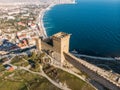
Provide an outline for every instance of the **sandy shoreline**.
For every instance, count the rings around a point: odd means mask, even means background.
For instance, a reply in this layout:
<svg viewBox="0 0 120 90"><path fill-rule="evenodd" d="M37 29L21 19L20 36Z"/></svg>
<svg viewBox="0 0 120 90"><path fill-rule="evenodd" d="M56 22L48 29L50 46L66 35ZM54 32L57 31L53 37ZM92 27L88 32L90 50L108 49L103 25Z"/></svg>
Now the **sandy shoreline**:
<svg viewBox="0 0 120 90"><path fill-rule="evenodd" d="M39 16L39 20L40 20L38 24L40 28L41 31L40 31L43 37L43 38L47 38L48 37L47 34L46 30L44 26L43 18L45 13L46 12L56 5L65 4L75 4L75 0L74 1L70 3L69 1L69 3L65 3L53 4L49 5L47 8L41 10Z"/></svg>
<svg viewBox="0 0 120 90"><path fill-rule="evenodd" d="M40 21L39 24L42 36L44 37L42 38L46 38L47 36L47 35L44 25L43 18L46 11L50 10L51 6L52 7L56 5L52 4L50 5L45 9L41 10L39 17Z"/></svg>

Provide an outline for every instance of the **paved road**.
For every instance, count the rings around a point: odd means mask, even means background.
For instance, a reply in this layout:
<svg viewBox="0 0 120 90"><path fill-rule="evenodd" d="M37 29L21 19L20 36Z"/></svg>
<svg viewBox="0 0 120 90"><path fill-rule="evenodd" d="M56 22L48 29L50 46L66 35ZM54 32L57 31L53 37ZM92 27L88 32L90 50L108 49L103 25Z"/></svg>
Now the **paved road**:
<svg viewBox="0 0 120 90"><path fill-rule="evenodd" d="M18 51L20 50L14 50L18 53L11 54L13 53L8 53L10 54L0 56L0 59L7 57L13 57L15 55L26 55L28 51L33 52L31 51L35 50L34 46L30 46L32 47L26 48L28 50L22 49L26 51L22 52ZM14 51L13 50L13 52L14 52Z"/></svg>
<svg viewBox="0 0 120 90"><path fill-rule="evenodd" d="M41 70L42 72L41 73L32 71L27 68L23 67L19 67L19 69L22 69L34 74L37 74L42 76L49 80L52 84L59 88L63 90L72 90L68 88L57 83L50 78L45 74L43 70ZM22 55L26 55L26 53L20 53L18 54L12 54L3 56L2 58L11 56L12 58L9 60L3 63L3 65L8 64L16 68L18 67L11 64L10 63L12 59L16 56Z"/></svg>
<svg viewBox="0 0 120 90"><path fill-rule="evenodd" d="M17 55L13 55L12 58L7 61L3 63L3 65L8 64L10 64L11 60Z"/></svg>

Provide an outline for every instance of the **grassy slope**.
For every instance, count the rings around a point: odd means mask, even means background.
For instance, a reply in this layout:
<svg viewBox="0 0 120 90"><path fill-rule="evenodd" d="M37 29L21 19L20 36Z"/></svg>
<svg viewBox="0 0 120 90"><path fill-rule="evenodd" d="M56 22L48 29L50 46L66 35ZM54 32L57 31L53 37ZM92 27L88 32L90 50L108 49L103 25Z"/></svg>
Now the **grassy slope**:
<svg viewBox="0 0 120 90"><path fill-rule="evenodd" d="M66 84L70 89L75 90L95 90L92 86L88 84L84 81L80 79L75 76L68 73L62 70L56 68L52 69L49 69L54 67L50 66L48 70L47 68L49 67L44 68L45 74L46 72L48 76L49 74L49 77L53 78L52 79L57 81L58 82L62 82L62 84L66 83Z"/></svg>
<svg viewBox="0 0 120 90"><path fill-rule="evenodd" d="M61 70L59 70L60 75L59 73L58 77L61 82L66 82L66 83L70 89L71 88L73 90L93 90L95 89L88 84L82 80L68 73Z"/></svg>
<svg viewBox="0 0 120 90"><path fill-rule="evenodd" d="M8 80L3 80L4 77L0 77L0 90L27 90L27 89L28 86L30 90L60 90L60 89L51 84L48 80L40 76L31 74L31 73L24 71L16 71L14 76L10 78L6 79ZM27 84L27 87L26 86Z"/></svg>

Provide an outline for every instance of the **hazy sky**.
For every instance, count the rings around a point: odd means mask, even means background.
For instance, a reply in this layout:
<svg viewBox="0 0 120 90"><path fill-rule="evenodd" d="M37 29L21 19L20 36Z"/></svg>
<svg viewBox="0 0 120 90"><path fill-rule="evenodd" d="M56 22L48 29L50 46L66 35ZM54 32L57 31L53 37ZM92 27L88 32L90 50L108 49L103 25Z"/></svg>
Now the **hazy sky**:
<svg viewBox="0 0 120 90"><path fill-rule="evenodd" d="M40 0L0 0L0 3L6 3L19 2L35 2Z"/></svg>

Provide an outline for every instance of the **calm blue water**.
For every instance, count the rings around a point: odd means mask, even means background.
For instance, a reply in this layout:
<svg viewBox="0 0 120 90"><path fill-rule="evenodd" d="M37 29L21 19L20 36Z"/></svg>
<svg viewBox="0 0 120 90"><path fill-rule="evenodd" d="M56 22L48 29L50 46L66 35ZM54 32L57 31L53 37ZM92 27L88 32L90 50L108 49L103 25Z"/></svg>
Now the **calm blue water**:
<svg viewBox="0 0 120 90"><path fill-rule="evenodd" d="M57 32L62 31L73 34L72 35L70 44L70 48L71 50L75 49L79 49L81 52L82 53L91 55L104 56L112 56L112 57L116 56L120 56L120 1L118 0L106 0L102 1L96 0L78 0L78 3L76 4L62 5L58 5L54 7L49 11L47 12L46 13L43 19L44 21L44 25L46 29L48 36L49 36Z"/></svg>

